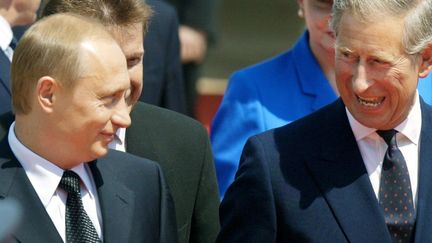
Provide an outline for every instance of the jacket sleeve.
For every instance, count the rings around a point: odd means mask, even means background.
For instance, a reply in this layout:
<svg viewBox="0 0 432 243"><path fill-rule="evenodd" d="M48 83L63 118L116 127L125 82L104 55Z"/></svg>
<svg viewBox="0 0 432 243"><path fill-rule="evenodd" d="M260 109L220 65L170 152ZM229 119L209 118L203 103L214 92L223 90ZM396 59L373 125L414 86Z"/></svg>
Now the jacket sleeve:
<svg viewBox="0 0 432 243"><path fill-rule="evenodd" d="M238 242L276 242L277 225L276 212L269 167L268 169L265 153L259 140L253 137L246 145L242 155L239 169L235 180L228 190L221 205L220 213L221 223L221 230L216 242L224 243L227 242L233 243Z"/></svg>
<svg viewBox="0 0 432 243"><path fill-rule="evenodd" d="M255 80L243 71L238 71L230 78L228 86L220 106L212 122L211 129L211 140L213 148L217 176L221 198L224 197L225 192L234 179L234 175L237 170L241 153L246 142L249 137L265 130L263 117L262 106L257 88L254 84Z"/></svg>
<svg viewBox="0 0 432 243"><path fill-rule="evenodd" d="M216 178L213 158L210 143L206 131L202 129L203 137L203 142L205 145L202 161L203 161L195 206L192 221L190 238L189 243L214 243L220 228L218 213L219 207L219 193Z"/></svg>

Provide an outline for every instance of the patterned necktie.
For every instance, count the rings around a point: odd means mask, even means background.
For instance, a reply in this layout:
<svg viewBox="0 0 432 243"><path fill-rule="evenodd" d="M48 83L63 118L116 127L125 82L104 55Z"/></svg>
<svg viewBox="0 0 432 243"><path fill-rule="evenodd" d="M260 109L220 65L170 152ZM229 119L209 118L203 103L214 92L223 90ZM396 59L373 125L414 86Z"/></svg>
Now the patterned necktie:
<svg viewBox="0 0 432 243"><path fill-rule="evenodd" d="M385 141L388 146L383 163L381 175L379 195L379 201L381 206L384 211L385 221L387 225L394 242L411 242L413 230L415 223L415 214L413 200L409 175L405 160L401 152L397 146L396 139L397 130L391 129L393 130L377 131L377 132Z"/></svg>
<svg viewBox="0 0 432 243"><path fill-rule="evenodd" d="M83 206L81 198L80 189L80 178L74 171L65 170L59 185L59 187L63 189L68 193L66 205L66 243L83 243L100 242L98 235L90 219L86 213Z"/></svg>

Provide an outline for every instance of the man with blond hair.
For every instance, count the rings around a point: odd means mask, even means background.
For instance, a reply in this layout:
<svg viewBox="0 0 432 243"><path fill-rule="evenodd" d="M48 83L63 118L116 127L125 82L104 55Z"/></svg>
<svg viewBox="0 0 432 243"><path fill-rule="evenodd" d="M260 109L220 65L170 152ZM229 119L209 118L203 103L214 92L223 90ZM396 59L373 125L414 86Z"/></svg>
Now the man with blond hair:
<svg viewBox="0 0 432 243"><path fill-rule="evenodd" d="M177 241L174 209L161 170L157 164L151 161L109 149L108 144L113 140L117 130L130 126L128 99L130 90L129 74L123 52L111 35L98 23L93 20L72 15L58 14L39 21L28 30L19 43L15 51L11 69L13 109L16 115L7 135L0 143L0 195L4 198L14 198L21 203L25 217L13 236L18 242L173 242Z"/></svg>
<svg viewBox="0 0 432 243"><path fill-rule="evenodd" d="M2 0L0 3L0 114L11 110L10 74L10 66L15 46L16 48L16 40L13 35L12 28L13 27L31 24L36 20L36 12L40 4L40 0L8 0L6 1Z"/></svg>
<svg viewBox="0 0 432 243"><path fill-rule="evenodd" d="M110 146L115 149L123 151L158 162L164 171L175 205L179 242L185 243L190 242L214 242L219 229L219 220L218 215L219 199L212 153L207 133L201 124L190 118L172 111L136 101L140 95L143 84L143 29L147 28L150 13L147 5L140 0L89 0L85 1L65 0L50 0L41 14L45 16L61 12L71 12L78 15L94 17L99 20L114 37L125 55L127 62L131 86L131 91L127 98L131 115L132 124L128 129L120 128ZM0 118L0 136L1 138L13 119L12 114L7 114ZM144 81L144 90L147 85ZM155 11L154 16L159 14Z"/></svg>

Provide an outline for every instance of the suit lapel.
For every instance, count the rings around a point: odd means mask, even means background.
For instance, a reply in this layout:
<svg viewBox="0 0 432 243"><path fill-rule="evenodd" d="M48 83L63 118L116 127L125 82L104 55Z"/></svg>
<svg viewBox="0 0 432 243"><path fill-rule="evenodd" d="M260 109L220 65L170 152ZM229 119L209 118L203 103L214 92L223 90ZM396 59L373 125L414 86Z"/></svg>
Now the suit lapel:
<svg viewBox="0 0 432 243"><path fill-rule="evenodd" d="M432 225L431 221L432 211L432 182L431 178L432 174L432 151L431 147L432 143L432 108L421 100L422 120L422 124L420 145L419 166L418 198L417 205L417 216L416 225L415 242L432 242Z"/></svg>
<svg viewBox="0 0 432 243"><path fill-rule="evenodd" d="M358 147L348 121L343 103L339 100L332 107L332 115L324 121L331 129L321 129L320 134L317 134L317 139L321 138L326 140L320 143L321 147L318 152L305 161L309 169L341 227L349 242L391 242L384 218L373 190Z"/></svg>
<svg viewBox="0 0 432 243"><path fill-rule="evenodd" d="M303 93L309 96L314 97L310 107L311 111L315 111L332 102L336 100L337 96L321 69L317 61L311 51L309 44L309 32L306 30L295 46L293 50L293 56L296 56L294 63L300 86Z"/></svg>
<svg viewBox="0 0 432 243"><path fill-rule="evenodd" d="M131 114L132 125L126 130L126 148L127 152L143 157L151 159L156 161L160 161L158 154L154 151L157 151L153 141L158 138L153 138L153 133L151 130L147 131L142 130L141 128L146 127L143 123L148 123L151 118L147 117L143 117L142 114L148 114L148 112L144 112L145 106L139 101L134 108Z"/></svg>
<svg viewBox="0 0 432 243"><path fill-rule="evenodd" d="M0 198L13 198L18 201L23 211L21 220L19 226L16 230L13 235L19 242L63 242L49 216L27 177L24 170L13 154L7 142L7 135L0 144L0 151L6 152L0 158Z"/></svg>
<svg viewBox="0 0 432 243"><path fill-rule="evenodd" d="M105 243L116 242L129 242L130 231L132 227L133 211L135 210L134 197L134 193L122 184L117 181L114 169L110 167L109 155L101 159L97 162L90 163L90 166L97 190L102 216L104 240Z"/></svg>

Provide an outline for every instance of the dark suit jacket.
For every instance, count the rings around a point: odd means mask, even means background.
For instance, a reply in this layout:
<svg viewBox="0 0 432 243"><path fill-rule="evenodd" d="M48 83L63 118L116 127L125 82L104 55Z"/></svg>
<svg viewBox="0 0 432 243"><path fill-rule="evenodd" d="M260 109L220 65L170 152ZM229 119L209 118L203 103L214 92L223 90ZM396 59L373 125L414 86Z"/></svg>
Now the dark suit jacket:
<svg viewBox="0 0 432 243"><path fill-rule="evenodd" d="M217 242L363 242L391 243L391 239L385 223L383 214L372 187L354 136L348 121L343 103L340 99L315 113L283 127L275 129L253 137L248 142L244 149L236 179L225 195L221 208L222 229ZM430 147L432 143L432 109L421 100L422 122L419 161L418 200L416 209L417 215L415 234L415 242L432 242L432 226L431 222L432 208L432 151Z"/></svg>
<svg viewBox="0 0 432 243"><path fill-rule="evenodd" d="M141 101L172 110L185 114L186 112L186 106L185 93L180 58L180 49L178 33L178 22L177 15L174 8L164 2L157 0L150 0L146 2L154 9L154 15L151 20L149 29L145 36L144 43L145 54L143 63L144 67L144 85L142 94L140 98Z"/></svg>
<svg viewBox="0 0 432 243"><path fill-rule="evenodd" d="M214 242L219 229L218 209L219 205L219 196L212 153L207 132L197 121L183 115L161 108L143 103L138 103L131 113L132 125L126 131L126 138L127 152L157 161L162 167L175 203L177 219L179 242L185 243L189 242L206 243Z"/></svg>
<svg viewBox="0 0 432 243"><path fill-rule="evenodd" d="M126 130L126 138L127 152L143 157L158 161L162 168L175 204L179 243L195 242L199 243L214 242L219 231L219 220L218 216L219 196L212 153L207 133L203 126L193 119L169 110L139 102L131 112L132 126ZM4 136L14 118L11 112L0 116L0 139Z"/></svg>
<svg viewBox="0 0 432 243"><path fill-rule="evenodd" d="M151 161L128 154L111 150L108 155L89 164L96 186L101 209L103 225L104 242L177 242L176 229L172 200L167 189L162 172L158 165ZM13 236L19 242L63 242L55 227L27 177L24 170L12 152L5 137L0 143L0 198L14 198L20 203L23 209L24 218Z"/></svg>
<svg viewBox="0 0 432 243"><path fill-rule="evenodd" d="M9 60L2 50L0 50L0 114L4 113L11 110L11 96L10 77L10 66L11 64Z"/></svg>

